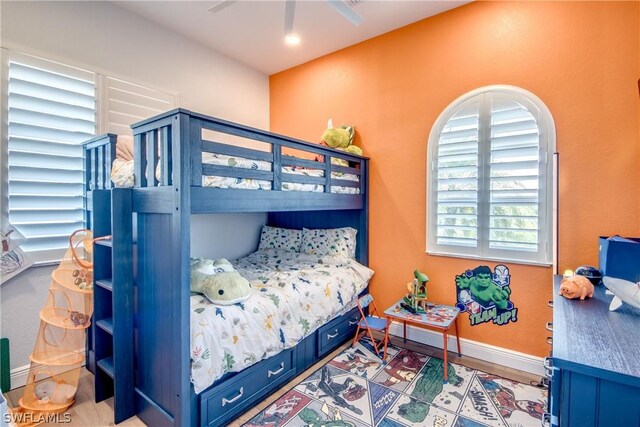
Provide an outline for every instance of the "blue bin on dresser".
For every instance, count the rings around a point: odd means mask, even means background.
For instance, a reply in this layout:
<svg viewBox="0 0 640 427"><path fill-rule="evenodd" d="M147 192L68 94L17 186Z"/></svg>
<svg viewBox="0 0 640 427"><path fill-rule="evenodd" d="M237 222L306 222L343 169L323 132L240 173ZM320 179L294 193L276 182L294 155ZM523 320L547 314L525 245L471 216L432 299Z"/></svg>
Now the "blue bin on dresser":
<svg viewBox="0 0 640 427"><path fill-rule="evenodd" d="M613 277L622 279L633 282L640 282L640 238L626 238L618 236L606 237L599 237L599 267L603 276Z"/></svg>

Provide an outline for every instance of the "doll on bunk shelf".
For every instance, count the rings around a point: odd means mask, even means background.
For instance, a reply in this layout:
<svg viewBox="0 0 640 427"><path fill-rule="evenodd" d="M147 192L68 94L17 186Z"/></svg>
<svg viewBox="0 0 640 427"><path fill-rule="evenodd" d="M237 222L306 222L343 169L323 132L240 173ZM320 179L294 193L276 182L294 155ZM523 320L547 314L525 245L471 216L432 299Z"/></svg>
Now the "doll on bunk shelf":
<svg viewBox="0 0 640 427"><path fill-rule="evenodd" d="M416 312L422 313L427 311L427 289L426 285L430 281L427 275L415 269L414 273L414 277L413 281L407 283L407 288L409 292L404 299L405 303L412 308Z"/></svg>

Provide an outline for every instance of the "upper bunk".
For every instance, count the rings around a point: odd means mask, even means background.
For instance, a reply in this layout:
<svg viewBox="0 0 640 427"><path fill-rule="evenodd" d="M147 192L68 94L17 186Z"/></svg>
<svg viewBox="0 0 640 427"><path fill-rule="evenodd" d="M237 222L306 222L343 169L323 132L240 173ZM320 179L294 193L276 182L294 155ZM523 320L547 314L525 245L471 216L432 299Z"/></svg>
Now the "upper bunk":
<svg viewBox="0 0 640 427"><path fill-rule="evenodd" d="M177 200L188 201L190 213L267 212L340 210L362 210L367 208L368 184L368 158L182 109L175 109L132 125L134 140L134 172L133 210L137 212L158 213L173 213ZM110 177L111 164L115 157L115 134L106 134L84 143L87 191L112 188ZM184 189L189 189L188 197L176 197Z"/></svg>

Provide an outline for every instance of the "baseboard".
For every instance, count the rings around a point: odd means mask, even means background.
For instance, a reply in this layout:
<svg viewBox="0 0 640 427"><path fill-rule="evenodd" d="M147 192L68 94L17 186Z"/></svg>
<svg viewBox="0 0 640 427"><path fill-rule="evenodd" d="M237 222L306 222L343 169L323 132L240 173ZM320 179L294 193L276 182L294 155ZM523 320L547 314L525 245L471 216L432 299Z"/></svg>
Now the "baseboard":
<svg viewBox="0 0 640 427"><path fill-rule="evenodd" d="M19 388L25 385L29 374L30 364L29 364L10 370L11 384L11 389Z"/></svg>
<svg viewBox="0 0 640 427"><path fill-rule="evenodd" d="M487 362L515 369L536 375L544 376L543 358L463 338L460 338L462 356L469 356ZM443 338L441 333L417 327L411 325L407 325L407 339L438 348L443 348ZM403 325L397 322L393 322L389 330L390 334L402 338L403 336ZM457 347L455 336L449 336L448 345L449 351L456 351Z"/></svg>

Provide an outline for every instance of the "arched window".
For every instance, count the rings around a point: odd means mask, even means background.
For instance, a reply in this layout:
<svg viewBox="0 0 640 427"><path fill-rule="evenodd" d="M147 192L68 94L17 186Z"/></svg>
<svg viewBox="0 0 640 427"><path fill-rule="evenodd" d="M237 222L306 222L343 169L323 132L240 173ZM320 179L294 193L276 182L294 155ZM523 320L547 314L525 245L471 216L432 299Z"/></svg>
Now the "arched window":
<svg viewBox="0 0 640 427"><path fill-rule="evenodd" d="M555 128L552 116L540 99L528 91L513 86L488 86L470 92L457 99L444 110L436 121L430 133L427 166L427 252L437 254L551 264L553 249L552 192L552 155L555 150Z"/></svg>

